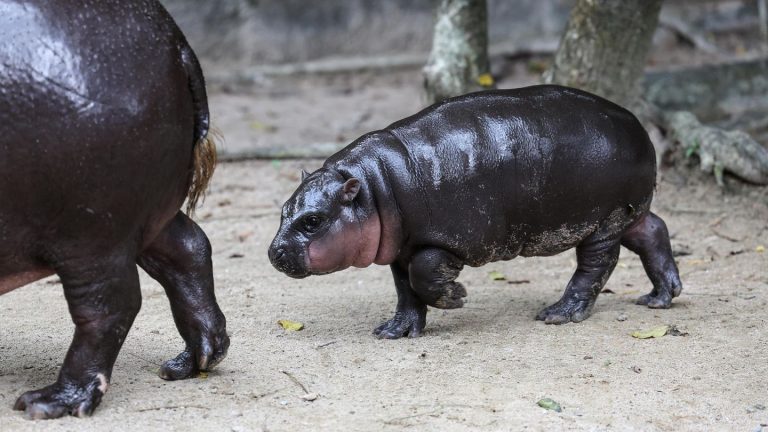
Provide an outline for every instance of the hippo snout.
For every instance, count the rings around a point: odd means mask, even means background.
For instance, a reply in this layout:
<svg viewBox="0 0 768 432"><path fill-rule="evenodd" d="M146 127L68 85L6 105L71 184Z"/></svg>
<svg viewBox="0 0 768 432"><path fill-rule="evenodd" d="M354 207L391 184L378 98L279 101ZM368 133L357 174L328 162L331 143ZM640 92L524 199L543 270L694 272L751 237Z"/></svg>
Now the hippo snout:
<svg viewBox="0 0 768 432"><path fill-rule="evenodd" d="M273 243L268 250L268 254L271 264L278 270L293 278L303 278L308 276L309 274L308 270L302 265L303 259L299 254L290 253L286 247Z"/></svg>

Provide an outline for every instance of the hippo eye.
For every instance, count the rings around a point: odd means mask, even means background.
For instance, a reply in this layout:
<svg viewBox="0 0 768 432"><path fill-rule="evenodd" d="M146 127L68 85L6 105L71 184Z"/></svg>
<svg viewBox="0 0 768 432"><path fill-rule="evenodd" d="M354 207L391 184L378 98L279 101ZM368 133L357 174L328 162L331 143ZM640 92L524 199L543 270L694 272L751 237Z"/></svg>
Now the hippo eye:
<svg viewBox="0 0 768 432"><path fill-rule="evenodd" d="M323 220L320 216L316 215L308 215L302 219L302 225L304 230L309 233L314 233L319 229L322 224Z"/></svg>

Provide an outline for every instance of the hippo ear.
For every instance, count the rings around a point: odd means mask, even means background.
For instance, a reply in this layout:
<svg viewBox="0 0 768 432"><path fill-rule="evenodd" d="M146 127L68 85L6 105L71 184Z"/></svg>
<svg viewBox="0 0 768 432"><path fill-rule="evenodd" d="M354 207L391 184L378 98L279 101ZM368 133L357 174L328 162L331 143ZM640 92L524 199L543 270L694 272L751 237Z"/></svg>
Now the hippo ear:
<svg viewBox="0 0 768 432"><path fill-rule="evenodd" d="M359 191L360 187L360 181L355 177L349 179L343 184L342 189L342 202L348 203L353 201Z"/></svg>
<svg viewBox="0 0 768 432"><path fill-rule="evenodd" d="M303 183L306 178L307 177L311 174L307 172L307 171L302 168L301 171L301 182Z"/></svg>

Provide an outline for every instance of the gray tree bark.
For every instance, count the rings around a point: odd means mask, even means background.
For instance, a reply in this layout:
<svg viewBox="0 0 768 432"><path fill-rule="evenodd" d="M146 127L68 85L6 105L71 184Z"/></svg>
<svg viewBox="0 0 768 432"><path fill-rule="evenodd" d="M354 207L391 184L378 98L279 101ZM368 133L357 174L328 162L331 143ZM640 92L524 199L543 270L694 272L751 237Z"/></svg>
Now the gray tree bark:
<svg viewBox="0 0 768 432"><path fill-rule="evenodd" d="M623 106L631 107L640 95L643 69L654 32L658 24L659 14L663 0L577 0L570 17L552 66L544 75L545 82L580 88L602 96Z"/></svg>
<svg viewBox="0 0 768 432"><path fill-rule="evenodd" d="M433 44L428 61L423 70L424 82L428 102L433 103L451 97L493 86L493 79L489 72L486 0L441 0L437 10Z"/></svg>
<svg viewBox="0 0 768 432"><path fill-rule="evenodd" d="M666 131L667 138L678 144L689 155L697 155L703 170L714 174L719 185L723 185L723 173L728 172L753 183L768 184L768 151L744 132L724 130L702 125L691 112L665 112L641 98L643 70L654 32L658 24L662 0L577 0L571 14L552 66L544 75L545 82L580 88L607 98L640 114L651 128L659 126Z"/></svg>

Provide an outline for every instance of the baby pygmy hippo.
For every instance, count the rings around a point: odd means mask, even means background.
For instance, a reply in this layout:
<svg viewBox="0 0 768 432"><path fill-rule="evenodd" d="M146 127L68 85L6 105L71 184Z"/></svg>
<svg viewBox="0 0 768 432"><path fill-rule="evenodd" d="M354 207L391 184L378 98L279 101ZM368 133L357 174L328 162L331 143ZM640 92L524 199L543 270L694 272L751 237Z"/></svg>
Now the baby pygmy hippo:
<svg viewBox="0 0 768 432"><path fill-rule="evenodd" d="M464 265L475 266L521 256L550 256L575 247L578 265L560 300L539 312L536 318L552 325L587 319L599 293L616 265L621 244L639 255L654 289L636 301L651 308L667 308L682 289L665 222L649 210L655 185L655 151L644 128L631 112L600 97L571 88L549 85L510 90L485 91L448 99L378 131L366 134L328 159L320 170L303 175L301 184L282 209L281 226L268 251L271 262L279 270L294 278L334 272L351 266L364 267L374 263L391 267L398 296L396 315L373 331L381 338L418 337L425 325L427 305L446 309L462 307L466 290L456 279Z"/></svg>

